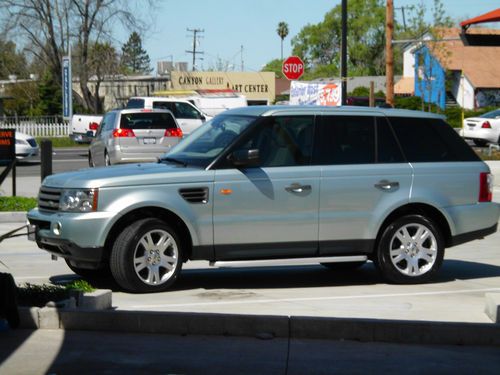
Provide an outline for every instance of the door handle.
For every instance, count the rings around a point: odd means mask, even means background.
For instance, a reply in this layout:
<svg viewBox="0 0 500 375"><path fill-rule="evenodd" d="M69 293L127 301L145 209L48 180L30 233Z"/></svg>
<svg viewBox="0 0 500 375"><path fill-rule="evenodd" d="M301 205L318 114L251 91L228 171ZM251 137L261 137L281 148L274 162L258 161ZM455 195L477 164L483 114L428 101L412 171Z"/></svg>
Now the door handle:
<svg viewBox="0 0 500 375"><path fill-rule="evenodd" d="M388 191L395 190L399 188L399 182L395 181L382 180L380 181L374 185L377 188L383 191Z"/></svg>
<svg viewBox="0 0 500 375"><path fill-rule="evenodd" d="M294 183L287 187L285 187L285 189L287 192L296 193L301 193L312 190L311 185L302 185L298 183Z"/></svg>

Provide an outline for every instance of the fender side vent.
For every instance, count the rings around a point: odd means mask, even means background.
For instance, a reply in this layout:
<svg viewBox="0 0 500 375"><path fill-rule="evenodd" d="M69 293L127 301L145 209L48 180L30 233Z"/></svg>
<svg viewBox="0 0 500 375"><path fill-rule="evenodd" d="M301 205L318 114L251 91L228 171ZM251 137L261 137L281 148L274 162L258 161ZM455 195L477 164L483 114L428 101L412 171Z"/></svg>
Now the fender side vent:
<svg viewBox="0 0 500 375"><path fill-rule="evenodd" d="M191 203L197 203L206 204L208 201L208 195L209 189L206 187L202 187L198 188L184 188L179 190L180 195L188 202Z"/></svg>

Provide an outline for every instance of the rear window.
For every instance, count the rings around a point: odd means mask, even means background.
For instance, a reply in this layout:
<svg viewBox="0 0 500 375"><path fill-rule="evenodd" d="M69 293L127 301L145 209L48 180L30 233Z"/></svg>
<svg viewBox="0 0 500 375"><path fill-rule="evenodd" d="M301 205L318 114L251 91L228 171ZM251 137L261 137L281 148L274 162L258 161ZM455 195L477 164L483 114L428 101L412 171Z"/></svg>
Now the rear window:
<svg viewBox="0 0 500 375"><path fill-rule="evenodd" d="M461 161L476 161L480 160L476 154L456 132L444 120L437 119L402 117L390 117L389 120L400 143L406 157L409 162L438 162Z"/></svg>
<svg viewBox="0 0 500 375"><path fill-rule="evenodd" d="M161 129L176 128L177 126L174 119L172 115L168 113L142 112L136 113L122 114L120 121L120 127L123 129Z"/></svg>
<svg viewBox="0 0 500 375"><path fill-rule="evenodd" d="M129 99L129 100L127 103L126 108L133 109L137 109L144 108L145 104L145 103L144 99Z"/></svg>

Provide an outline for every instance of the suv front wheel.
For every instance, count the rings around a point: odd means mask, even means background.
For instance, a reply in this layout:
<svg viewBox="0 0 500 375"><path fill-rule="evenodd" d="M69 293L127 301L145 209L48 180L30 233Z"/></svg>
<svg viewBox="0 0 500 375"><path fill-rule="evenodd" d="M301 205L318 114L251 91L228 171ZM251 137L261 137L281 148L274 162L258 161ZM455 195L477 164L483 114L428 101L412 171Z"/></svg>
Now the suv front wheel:
<svg viewBox="0 0 500 375"><path fill-rule="evenodd" d="M391 282L407 284L427 282L433 278L442 264L444 253L444 243L442 235L439 229L431 219L421 215L407 215L397 219L388 226L384 231L380 239L375 263L386 279Z"/></svg>
<svg viewBox="0 0 500 375"><path fill-rule="evenodd" d="M113 246L110 259L110 266L113 276L118 284L126 290L133 292L159 292L165 290L174 283L182 267L181 246L179 238L174 230L163 221L153 218L145 218L132 223L119 234Z"/></svg>

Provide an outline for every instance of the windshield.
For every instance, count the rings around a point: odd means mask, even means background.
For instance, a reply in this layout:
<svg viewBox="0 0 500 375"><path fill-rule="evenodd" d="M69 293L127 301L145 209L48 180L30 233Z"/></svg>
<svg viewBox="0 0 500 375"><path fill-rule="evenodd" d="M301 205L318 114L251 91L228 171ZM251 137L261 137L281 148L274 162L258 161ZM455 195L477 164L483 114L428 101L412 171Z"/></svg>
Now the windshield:
<svg viewBox="0 0 500 375"><path fill-rule="evenodd" d="M173 159L188 165L193 165L205 168L251 124L257 117L228 115L219 115L198 128L171 150L166 156L166 162Z"/></svg>
<svg viewBox="0 0 500 375"><path fill-rule="evenodd" d="M494 119L498 117L500 117L500 109L497 109L479 116L479 117L483 118L487 118Z"/></svg>

